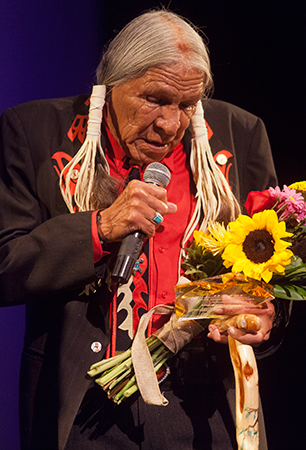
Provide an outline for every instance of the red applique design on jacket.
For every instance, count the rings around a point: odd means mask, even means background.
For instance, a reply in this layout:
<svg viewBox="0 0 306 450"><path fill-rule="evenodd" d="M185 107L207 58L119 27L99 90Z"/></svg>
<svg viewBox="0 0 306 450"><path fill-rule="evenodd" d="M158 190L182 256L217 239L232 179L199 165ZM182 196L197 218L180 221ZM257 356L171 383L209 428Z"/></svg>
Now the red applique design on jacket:
<svg viewBox="0 0 306 450"><path fill-rule="evenodd" d="M138 259L143 260L141 267L142 273L137 271L135 275L131 277L128 283L119 287L117 293L117 340L120 342L122 338L126 342L127 337L131 340L133 339L139 323L140 318L143 313L148 311L148 288L146 279L148 275L147 271L148 267L148 262L146 254L143 251ZM126 338L122 333L126 334Z"/></svg>
<svg viewBox="0 0 306 450"><path fill-rule="evenodd" d="M211 128L205 119L204 118L206 127L207 129L208 137L209 141L213 135L213 132Z"/></svg>
<svg viewBox="0 0 306 450"><path fill-rule="evenodd" d="M214 155L214 160L219 168L229 184L229 174L230 168L233 166L232 162L229 162L229 159L233 157L233 155L230 151L226 150L222 150L220 151Z"/></svg>
<svg viewBox="0 0 306 450"><path fill-rule="evenodd" d="M52 159L55 160L55 164L53 166L55 170L59 177L64 168L72 159L72 157L66 153L59 151L61 152L57 152L52 155ZM80 165L76 164L73 170L73 172L72 176L70 180L70 185L69 187L71 196L73 196L75 191L76 185L77 182L80 169ZM63 173L63 184L64 184L66 180L66 176L68 169L66 168Z"/></svg>
<svg viewBox="0 0 306 450"><path fill-rule="evenodd" d="M83 143L85 139L87 127L88 115L83 115L77 114L67 134L68 138L73 142L75 140L76 136L82 144Z"/></svg>

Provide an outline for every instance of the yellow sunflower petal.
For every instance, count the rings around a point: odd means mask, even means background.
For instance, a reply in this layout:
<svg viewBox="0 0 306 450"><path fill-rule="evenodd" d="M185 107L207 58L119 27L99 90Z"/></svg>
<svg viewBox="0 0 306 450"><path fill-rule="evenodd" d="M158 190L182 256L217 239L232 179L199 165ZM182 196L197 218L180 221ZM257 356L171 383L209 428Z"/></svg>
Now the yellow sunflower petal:
<svg viewBox="0 0 306 450"><path fill-rule="evenodd" d="M233 243L231 243L227 245L223 253L222 254L222 258L225 260L233 262L240 259L245 258L245 255L243 251L242 250L242 246L237 245Z"/></svg>
<svg viewBox="0 0 306 450"><path fill-rule="evenodd" d="M264 270L266 271L262 272L261 276L263 280L267 283L269 283L273 275L273 272L272 272L268 270Z"/></svg>
<svg viewBox="0 0 306 450"><path fill-rule="evenodd" d="M247 275L246 271L245 273L246 265L246 261L244 260L239 260L235 262L232 269L233 272L242 272L242 271Z"/></svg>
<svg viewBox="0 0 306 450"><path fill-rule="evenodd" d="M231 222L229 223L229 227L231 231L236 232L239 230L243 230L243 234L247 234L251 231L254 230L254 221L249 216L243 215L239 215L235 222Z"/></svg>
<svg viewBox="0 0 306 450"><path fill-rule="evenodd" d="M256 229L266 229L270 232L272 232L272 230L278 223L278 218L276 212L273 210L264 210L264 211L254 214L252 218L254 221L256 225Z"/></svg>
<svg viewBox="0 0 306 450"><path fill-rule="evenodd" d="M282 222L277 223L275 227L271 230L271 232L275 237L282 238L290 237L294 234L293 233L287 232L286 229L286 225L284 221L280 221Z"/></svg>

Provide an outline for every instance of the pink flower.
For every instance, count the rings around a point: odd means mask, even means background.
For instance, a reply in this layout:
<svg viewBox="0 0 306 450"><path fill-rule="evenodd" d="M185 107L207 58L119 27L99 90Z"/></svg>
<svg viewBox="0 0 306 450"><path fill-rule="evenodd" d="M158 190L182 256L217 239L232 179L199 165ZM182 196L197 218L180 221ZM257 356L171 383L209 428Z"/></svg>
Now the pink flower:
<svg viewBox="0 0 306 450"><path fill-rule="evenodd" d="M276 186L276 188L269 187L268 191L269 191L270 196L274 198L279 200L279 202L282 202L284 199L284 194L281 190L279 186Z"/></svg>
<svg viewBox="0 0 306 450"><path fill-rule="evenodd" d="M285 202L289 207L290 212L294 213L295 212L301 212L305 206L305 204L303 196L301 193L297 193L295 189L290 189L285 184L283 189L284 195L284 200Z"/></svg>
<svg viewBox="0 0 306 450"><path fill-rule="evenodd" d="M295 189L291 189L284 185L281 193L282 199L282 204L278 205L278 209L282 208L281 220L285 220L287 218L291 215L299 222L305 219L306 215L306 204L303 197L302 193L297 193Z"/></svg>

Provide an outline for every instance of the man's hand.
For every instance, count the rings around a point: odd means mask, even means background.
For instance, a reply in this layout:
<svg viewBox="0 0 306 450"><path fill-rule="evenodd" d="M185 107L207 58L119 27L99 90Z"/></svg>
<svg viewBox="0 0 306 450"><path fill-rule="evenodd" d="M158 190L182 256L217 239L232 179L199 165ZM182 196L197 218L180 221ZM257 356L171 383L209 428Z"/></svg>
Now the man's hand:
<svg viewBox="0 0 306 450"><path fill-rule="evenodd" d="M101 219L99 223L99 234L102 240L106 243L120 241L127 235L135 231L140 230L145 233L147 238L154 236L155 232L159 225L153 222L156 212L163 216L167 214L175 213L177 209L176 205L167 201L167 191L163 188L137 180L132 180L127 186L122 193L110 207L100 212Z"/></svg>
<svg viewBox="0 0 306 450"><path fill-rule="evenodd" d="M254 333L249 333L242 331L235 327L229 327L226 332L221 333L217 326L211 323L208 328L209 330L208 337L219 343L227 343L229 335L242 343L257 346L269 339L270 333L273 325L273 321L275 314L275 310L273 305L270 301L266 301L256 306L249 303L238 298L231 297L224 295L223 298L224 305L215 309L214 313L222 315L253 314L261 318L262 326L260 330Z"/></svg>

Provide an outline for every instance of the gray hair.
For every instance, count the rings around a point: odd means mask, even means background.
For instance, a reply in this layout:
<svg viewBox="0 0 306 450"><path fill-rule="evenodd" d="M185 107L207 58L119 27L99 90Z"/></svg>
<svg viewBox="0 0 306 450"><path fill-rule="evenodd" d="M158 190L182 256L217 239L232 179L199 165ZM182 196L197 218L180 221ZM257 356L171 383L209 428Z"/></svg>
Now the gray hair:
<svg viewBox="0 0 306 450"><path fill-rule="evenodd" d="M177 65L183 61L189 63L190 67L200 70L203 74L206 94L212 86L212 78L208 51L200 35L200 31L176 14L163 9L150 11L139 16L126 25L110 43L108 49L104 54L97 69L97 83L108 87L121 85L152 67L168 65Z"/></svg>

